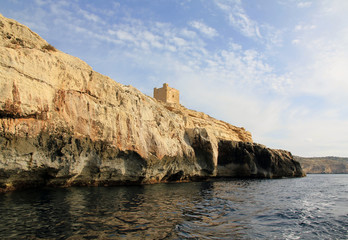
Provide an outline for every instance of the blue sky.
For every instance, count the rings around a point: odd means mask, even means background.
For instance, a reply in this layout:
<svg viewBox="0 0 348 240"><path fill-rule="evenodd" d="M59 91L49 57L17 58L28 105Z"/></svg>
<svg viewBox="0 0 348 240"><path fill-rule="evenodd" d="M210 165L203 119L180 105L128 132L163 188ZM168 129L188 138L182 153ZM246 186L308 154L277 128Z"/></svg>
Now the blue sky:
<svg viewBox="0 0 348 240"><path fill-rule="evenodd" d="M154 87L160 87L165 82L181 91L181 103L188 108L205 112L214 117L238 126L243 126L252 133L254 141L271 147L290 150L293 154L303 156L348 156L348 1L344 0L183 0L89 0L0 0L0 13L7 17L12 18L28 26L58 49L86 61L95 70L112 78L116 81L126 85L132 85L151 97Z"/></svg>

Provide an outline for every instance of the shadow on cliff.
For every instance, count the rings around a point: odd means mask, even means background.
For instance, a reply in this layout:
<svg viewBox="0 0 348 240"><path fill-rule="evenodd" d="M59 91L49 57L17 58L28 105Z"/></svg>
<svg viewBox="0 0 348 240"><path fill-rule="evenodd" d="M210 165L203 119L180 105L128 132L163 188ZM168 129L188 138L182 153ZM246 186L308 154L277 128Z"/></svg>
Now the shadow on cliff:
<svg viewBox="0 0 348 240"><path fill-rule="evenodd" d="M277 150L266 148L265 146L258 144L242 142L227 141L221 140L218 146L219 151L218 160L218 176L227 177L239 177L262 178L271 178L294 177L302 177L304 174L299 163L293 160L293 157L290 152L282 150Z"/></svg>

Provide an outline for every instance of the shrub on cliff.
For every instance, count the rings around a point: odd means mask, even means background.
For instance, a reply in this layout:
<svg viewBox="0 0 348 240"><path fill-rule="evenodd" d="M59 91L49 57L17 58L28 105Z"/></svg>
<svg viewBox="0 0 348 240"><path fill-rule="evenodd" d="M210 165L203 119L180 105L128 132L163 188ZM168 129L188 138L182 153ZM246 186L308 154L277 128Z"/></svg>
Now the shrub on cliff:
<svg viewBox="0 0 348 240"><path fill-rule="evenodd" d="M47 44L43 46L42 49L49 51L55 51L53 52L57 51L55 47L50 44Z"/></svg>

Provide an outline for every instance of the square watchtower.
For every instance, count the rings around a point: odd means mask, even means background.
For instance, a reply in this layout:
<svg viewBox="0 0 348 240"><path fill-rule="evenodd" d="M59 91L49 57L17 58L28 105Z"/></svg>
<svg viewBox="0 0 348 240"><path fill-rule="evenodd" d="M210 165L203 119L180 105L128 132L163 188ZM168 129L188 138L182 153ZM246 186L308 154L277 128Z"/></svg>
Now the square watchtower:
<svg viewBox="0 0 348 240"><path fill-rule="evenodd" d="M170 103L179 104L179 90L169 87L167 83L164 83L162 88L154 88L154 98L158 100L166 103Z"/></svg>

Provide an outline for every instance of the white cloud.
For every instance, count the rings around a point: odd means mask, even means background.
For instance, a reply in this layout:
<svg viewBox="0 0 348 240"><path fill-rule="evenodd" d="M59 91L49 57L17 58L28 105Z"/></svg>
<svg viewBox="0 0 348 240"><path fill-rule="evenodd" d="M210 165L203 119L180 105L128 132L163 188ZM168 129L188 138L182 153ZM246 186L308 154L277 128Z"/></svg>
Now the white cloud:
<svg viewBox="0 0 348 240"><path fill-rule="evenodd" d="M299 8L307 8L311 6L312 4L312 2L306 2L308 1L304 2L298 2L297 5Z"/></svg>
<svg viewBox="0 0 348 240"><path fill-rule="evenodd" d="M79 9L78 13L80 13L85 19L96 22L100 22L101 20L98 16L94 14L84 10L80 9Z"/></svg>
<svg viewBox="0 0 348 240"><path fill-rule="evenodd" d="M191 31L185 28L181 30L181 34L183 37L192 39L196 37L198 35L193 31Z"/></svg>
<svg viewBox="0 0 348 240"><path fill-rule="evenodd" d="M163 42L162 44L161 42L162 38L148 31L144 31L142 35L143 35L143 39L147 41L151 46L155 48L162 49L164 46Z"/></svg>
<svg viewBox="0 0 348 240"><path fill-rule="evenodd" d="M115 8L115 9L120 7L122 5L118 2L113 2L113 8Z"/></svg>
<svg viewBox="0 0 348 240"><path fill-rule="evenodd" d="M185 40L179 37L175 37L172 39L176 46L181 47L186 46L187 44Z"/></svg>
<svg viewBox="0 0 348 240"><path fill-rule="evenodd" d="M245 36L250 37L258 38L262 38L260 31L259 26L256 22L249 18L242 6L241 1L239 0L228 1L224 0L215 0L216 5L228 15L229 20L231 24L242 32Z"/></svg>
<svg viewBox="0 0 348 240"><path fill-rule="evenodd" d="M218 35L217 31L213 28L206 25L202 22L198 21L193 21L189 23L192 27L198 30L205 35L210 38L214 37Z"/></svg>
<svg viewBox="0 0 348 240"><path fill-rule="evenodd" d="M115 36L116 35L118 39L125 41L127 41L135 43L138 41L136 37L134 37L132 33L122 30L119 30L115 32Z"/></svg>
<svg viewBox="0 0 348 240"><path fill-rule="evenodd" d="M282 35L284 30L274 28L274 27L266 23L259 22L252 19L245 10L241 0L214 0L217 7L226 15L229 22L235 29L239 30L241 34L247 37L251 38L260 43L264 44L268 50L276 46L280 46L282 43Z"/></svg>
<svg viewBox="0 0 348 240"><path fill-rule="evenodd" d="M316 29L317 26L315 25L307 25L299 24L297 25L296 25L294 30L297 31L307 31Z"/></svg>
<svg viewBox="0 0 348 240"><path fill-rule="evenodd" d="M300 43L301 41L298 39L294 39L293 41L292 39L292 44L296 45Z"/></svg>
<svg viewBox="0 0 348 240"><path fill-rule="evenodd" d="M46 2L43 0L35 0L35 3L40 6L44 5Z"/></svg>

